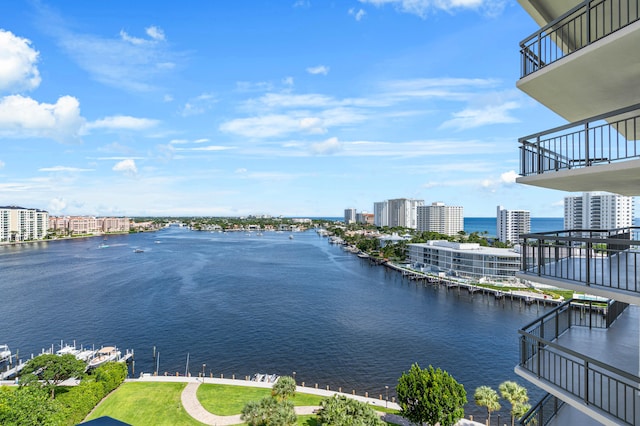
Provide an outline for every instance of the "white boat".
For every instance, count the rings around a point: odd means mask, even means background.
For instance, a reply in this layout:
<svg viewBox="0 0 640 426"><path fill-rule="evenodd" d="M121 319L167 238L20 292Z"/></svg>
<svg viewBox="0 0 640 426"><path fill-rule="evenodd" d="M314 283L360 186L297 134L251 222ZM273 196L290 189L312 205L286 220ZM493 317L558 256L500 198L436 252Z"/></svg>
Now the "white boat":
<svg viewBox="0 0 640 426"><path fill-rule="evenodd" d="M134 250L134 253L143 253L144 251L145 250L141 249L138 248Z"/></svg>
<svg viewBox="0 0 640 426"><path fill-rule="evenodd" d="M89 361L88 368L95 368L107 362L114 361L118 361L120 357L121 353L116 347L104 347L98 350L94 358Z"/></svg>
<svg viewBox="0 0 640 426"><path fill-rule="evenodd" d="M5 345L0 345L0 362L3 362L11 359L11 352L8 346L9 345L3 344Z"/></svg>

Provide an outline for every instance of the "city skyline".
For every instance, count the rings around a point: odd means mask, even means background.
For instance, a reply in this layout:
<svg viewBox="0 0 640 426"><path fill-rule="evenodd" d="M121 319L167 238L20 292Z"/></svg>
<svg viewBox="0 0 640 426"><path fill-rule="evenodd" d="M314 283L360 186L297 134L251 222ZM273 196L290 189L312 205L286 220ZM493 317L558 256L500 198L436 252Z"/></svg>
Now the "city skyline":
<svg viewBox="0 0 640 426"><path fill-rule="evenodd" d="M0 171L0 204L45 209L52 215L201 216L244 216L254 214L337 218L348 207L370 212L378 199L410 198L463 206L467 217L495 217L495 205L531 211L532 217L563 217L563 192L516 185L518 138L565 122L517 90L519 40L538 27L518 5L496 0L442 1L362 0L333 4L293 0L271 4L220 2L149 6L118 1L79 4L68 2L18 1L5 5L0 20Z"/></svg>

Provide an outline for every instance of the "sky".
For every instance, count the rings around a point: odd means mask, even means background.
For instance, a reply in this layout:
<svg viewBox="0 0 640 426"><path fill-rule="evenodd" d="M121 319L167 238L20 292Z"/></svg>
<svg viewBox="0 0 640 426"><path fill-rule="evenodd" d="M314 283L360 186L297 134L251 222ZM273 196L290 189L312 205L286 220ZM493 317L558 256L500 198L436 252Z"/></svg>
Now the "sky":
<svg viewBox="0 0 640 426"><path fill-rule="evenodd" d="M397 198L412 198L464 207L465 217L495 217L497 206L530 210L532 217L562 217L564 192L530 187L514 183L519 169L517 138L566 123L562 119L515 88L519 73L519 42L538 28L514 0L325 0L134 1L126 0L59 1L11 0L0 5L0 204L47 210L51 215L188 216L236 216L257 215L321 217L342 216L346 207L372 213L374 202Z"/></svg>

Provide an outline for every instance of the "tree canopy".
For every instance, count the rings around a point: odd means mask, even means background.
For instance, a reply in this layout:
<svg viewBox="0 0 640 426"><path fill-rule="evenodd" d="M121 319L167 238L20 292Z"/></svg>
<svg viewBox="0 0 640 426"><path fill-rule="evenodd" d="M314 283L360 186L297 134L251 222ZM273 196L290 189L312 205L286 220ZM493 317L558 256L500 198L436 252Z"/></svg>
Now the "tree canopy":
<svg viewBox="0 0 640 426"><path fill-rule="evenodd" d="M51 393L51 398L55 397L55 387L67 379L75 377L80 377L84 374L86 367L85 362L79 360L72 354L59 355L51 354L42 354L28 361L21 374L21 382L25 385L36 383L40 380L44 382L45 387L49 388Z"/></svg>
<svg viewBox="0 0 640 426"><path fill-rule="evenodd" d="M321 426L325 425L358 426L384 426L385 424L379 417L372 407L360 401L342 396L333 395L335 396L322 400L321 405L321 409L318 414L318 424Z"/></svg>
<svg viewBox="0 0 640 426"><path fill-rule="evenodd" d="M477 405L486 407L488 414L488 420L490 425L491 413L500 409L499 396L495 390L488 386L481 386L476 389L474 395L474 400Z"/></svg>
<svg viewBox="0 0 640 426"><path fill-rule="evenodd" d="M408 372L403 373L398 382L396 389L399 404L402 409L402 416L415 423L420 424L426 423L432 425L439 423L442 426L452 426L459 420L464 417L464 405L467 401L466 392L463 385L459 383L445 371L438 369L434 369L431 365L426 369L421 369L416 362Z"/></svg>
<svg viewBox="0 0 640 426"><path fill-rule="evenodd" d="M272 396L279 400L286 400L291 397L295 396L296 384L293 378L289 376L281 376L277 381L272 388Z"/></svg>
<svg viewBox="0 0 640 426"><path fill-rule="evenodd" d="M515 418L520 418L529 410L530 406L528 403L528 397L526 388L513 381L505 381L499 385L499 390L503 398L510 402L511 406L511 422L513 426L515 422Z"/></svg>

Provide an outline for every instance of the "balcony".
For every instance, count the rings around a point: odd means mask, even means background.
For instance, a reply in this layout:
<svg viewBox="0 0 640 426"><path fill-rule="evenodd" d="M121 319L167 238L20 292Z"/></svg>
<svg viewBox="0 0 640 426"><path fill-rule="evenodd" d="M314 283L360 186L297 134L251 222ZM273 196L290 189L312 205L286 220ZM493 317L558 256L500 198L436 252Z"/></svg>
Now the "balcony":
<svg viewBox="0 0 640 426"><path fill-rule="evenodd" d="M640 195L640 103L524 137L519 139L520 147L520 176L516 182L535 186L572 192L606 191L626 195Z"/></svg>
<svg viewBox="0 0 640 426"><path fill-rule="evenodd" d="M601 114L637 102L640 92L635 83L638 77L637 63L640 53L636 48L640 43L640 6L637 0L593 0L589 1L541 0L519 0L526 10L543 27L520 43L521 67L521 77L516 86L569 121L575 121L585 117ZM558 16L563 7L566 12Z"/></svg>
<svg viewBox="0 0 640 426"><path fill-rule="evenodd" d="M559 410L562 401L581 413L604 424L640 424L640 396L637 391L640 381L638 374L639 325L640 315L639 308L612 301L605 306L585 305L570 300L520 330L520 363L516 368L517 374L561 400L547 400L532 409L524 419L522 424L548 424L554 415L568 415L570 411ZM557 419L550 424L562 424Z"/></svg>
<svg viewBox="0 0 640 426"><path fill-rule="evenodd" d="M522 279L546 284L571 290L640 305L640 243L639 239L640 227L630 227L612 230L571 230L523 235L522 256L522 271L515 276Z"/></svg>

